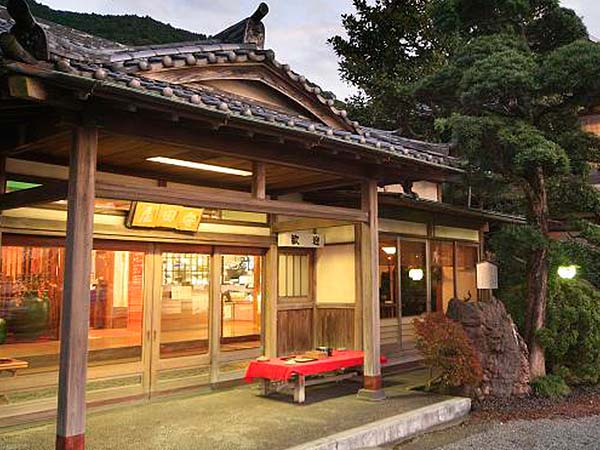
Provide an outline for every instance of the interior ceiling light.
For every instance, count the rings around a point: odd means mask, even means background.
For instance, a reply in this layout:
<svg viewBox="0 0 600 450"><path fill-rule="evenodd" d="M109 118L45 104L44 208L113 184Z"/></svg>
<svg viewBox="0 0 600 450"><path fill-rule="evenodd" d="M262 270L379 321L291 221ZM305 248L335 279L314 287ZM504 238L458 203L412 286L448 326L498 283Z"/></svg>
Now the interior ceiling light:
<svg viewBox="0 0 600 450"><path fill-rule="evenodd" d="M227 167L203 163L183 160L160 156L153 157L147 158L147 161L176 166L186 168L220 173L245 177L253 176L253 172Z"/></svg>
<svg viewBox="0 0 600 450"><path fill-rule="evenodd" d="M397 248L395 247L391 247L391 246L389 247L382 247L382 249L386 254L391 256L396 254Z"/></svg>

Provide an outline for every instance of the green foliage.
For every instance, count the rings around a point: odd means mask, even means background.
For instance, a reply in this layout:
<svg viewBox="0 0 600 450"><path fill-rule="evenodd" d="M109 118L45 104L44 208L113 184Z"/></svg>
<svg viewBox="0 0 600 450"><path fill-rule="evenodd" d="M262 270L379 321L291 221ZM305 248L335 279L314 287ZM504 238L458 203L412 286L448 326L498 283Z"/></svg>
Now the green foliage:
<svg viewBox="0 0 600 450"><path fill-rule="evenodd" d="M587 39L589 36L585 26L574 11L566 8L557 7L550 10L545 14L534 20L527 25L525 32L532 49L536 52L542 53L551 51L569 43L576 39Z"/></svg>
<svg viewBox="0 0 600 450"><path fill-rule="evenodd" d="M430 380L429 386L442 392L447 392L455 388L463 388L472 389L477 387L481 383L483 375L480 362L470 341L460 323L452 320L442 313L434 313L426 316L422 319L415 319L414 323L416 335L416 345L423 356L425 365L440 373L434 380Z"/></svg>
<svg viewBox="0 0 600 450"><path fill-rule="evenodd" d="M520 333L524 335L525 327L526 295L527 295L526 280L528 255L539 249L549 245L548 239L534 227L530 226L510 225L501 228L491 233L487 244L489 248L496 256L499 270L500 288L495 294L503 301L512 317Z"/></svg>
<svg viewBox="0 0 600 450"><path fill-rule="evenodd" d="M558 375L551 374L544 377L537 378L530 383L531 386L535 395L539 397L555 399L561 398L567 396L571 391L571 390L564 380Z"/></svg>
<svg viewBox="0 0 600 450"><path fill-rule="evenodd" d="M27 0L34 16L70 27L120 43L132 45L145 45L197 40L205 39L204 35L178 29L148 17L142 17L135 15L111 15L89 14L55 10L33 0ZM7 0L0 0L0 5L6 6Z"/></svg>
<svg viewBox="0 0 600 450"><path fill-rule="evenodd" d="M545 348L548 366L555 372L559 371L565 375L568 381L575 383L587 382L596 384L599 380L600 374L600 292L591 284L583 279L558 281L550 297L547 312L547 320L546 327L539 332L540 340Z"/></svg>
<svg viewBox="0 0 600 450"><path fill-rule="evenodd" d="M348 99L349 110L362 124L388 129L399 129L402 134L408 136L433 136L433 122L429 111L420 109L408 86L443 65L448 49L452 45L445 36L440 36L434 29L428 12L431 0L408 0L401 2L393 0L376 0L372 3L365 0L353 0L356 13L343 15L342 22L347 36L335 35L328 41L340 59L340 72L343 78L360 89L361 94Z"/></svg>

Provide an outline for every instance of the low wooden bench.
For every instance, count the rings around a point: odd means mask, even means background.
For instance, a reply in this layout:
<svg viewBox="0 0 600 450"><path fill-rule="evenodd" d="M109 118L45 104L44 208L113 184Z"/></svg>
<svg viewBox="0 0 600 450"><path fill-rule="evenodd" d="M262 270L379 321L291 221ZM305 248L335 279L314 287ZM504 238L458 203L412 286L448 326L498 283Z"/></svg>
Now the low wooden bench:
<svg viewBox="0 0 600 450"><path fill-rule="evenodd" d="M351 379L357 379L360 375L358 371L352 371L344 373L338 372L312 376L307 376L299 374L295 376L289 381L274 381L267 379L261 379L261 395L266 396L276 392L293 392L294 402L301 404L305 402L306 396L306 387L310 386L335 382Z"/></svg>
<svg viewBox="0 0 600 450"><path fill-rule="evenodd" d="M364 355L363 351L345 350L343 351L334 351L332 356L322 358L308 362L298 362L292 365L287 362L288 358L271 358L267 360L257 360L250 363L247 369L245 378L248 383L259 379L261 383L261 394L266 396L275 392L292 392L296 403L303 404L306 398L306 387L321 384L341 381L358 377L364 364ZM382 357L382 361L387 360Z"/></svg>

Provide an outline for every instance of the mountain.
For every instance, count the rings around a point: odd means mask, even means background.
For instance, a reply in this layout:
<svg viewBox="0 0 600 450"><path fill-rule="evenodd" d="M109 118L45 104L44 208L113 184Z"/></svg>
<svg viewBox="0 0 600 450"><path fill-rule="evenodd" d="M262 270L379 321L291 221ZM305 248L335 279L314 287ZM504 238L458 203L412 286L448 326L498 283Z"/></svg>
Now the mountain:
<svg viewBox="0 0 600 450"><path fill-rule="evenodd" d="M83 13L56 10L32 0L27 0L34 16L43 19L57 23L117 42L130 45L144 45L199 40L206 39L205 35L199 34L176 28L168 24L163 23L148 16L142 17L135 15L107 15ZM0 0L0 5L5 6L8 0Z"/></svg>

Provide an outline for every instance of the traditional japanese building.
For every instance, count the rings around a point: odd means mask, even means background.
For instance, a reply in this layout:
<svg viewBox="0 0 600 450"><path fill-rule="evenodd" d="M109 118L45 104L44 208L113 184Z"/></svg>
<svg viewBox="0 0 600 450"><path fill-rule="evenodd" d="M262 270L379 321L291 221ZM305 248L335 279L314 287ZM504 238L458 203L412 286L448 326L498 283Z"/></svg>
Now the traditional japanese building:
<svg viewBox="0 0 600 450"><path fill-rule="evenodd" d="M58 411L58 448L83 448L85 406L149 397L183 389L215 386L241 378L247 362L261 355L284 355L325 345L365 350L364 388L376 397L382 386L380 354L385 353L391 366L417 360L411 323L415 316L444 309L452 296L477 301L476 268L488 221L519 221L512 217L444 204L441 197L441 184L456 181L463 170L447 146L407 140L391 132L364 128L339 109L333 96L276 58L265 46L264 3L253 15L205 41L134 48L31 17L24 1L14 0L0 10L0 128L1 228L0 371L12 369L17 376L0 378L0 421L7 424Z"/></svg>

